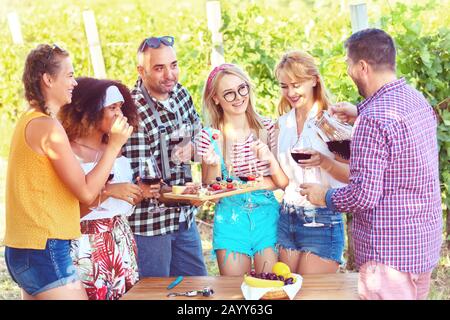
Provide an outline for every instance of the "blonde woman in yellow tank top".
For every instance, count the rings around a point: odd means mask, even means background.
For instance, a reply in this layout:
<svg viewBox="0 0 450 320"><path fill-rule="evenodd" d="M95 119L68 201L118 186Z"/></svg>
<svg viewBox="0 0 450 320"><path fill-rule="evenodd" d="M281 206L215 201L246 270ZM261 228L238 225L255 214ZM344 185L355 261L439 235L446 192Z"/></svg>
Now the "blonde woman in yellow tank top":
<svg viewBox="0 0 450 320"><path fill-rule="evenodd" d="M78 278L75 268L70 257L70 240L80 236L80 224L79 203L92 203L104 186L117 155L133 130L124 116L118 116L112 126L109 143L95 168L86 175L72 151L68 138L62 126L55 116L63 105L71 102L72 91L77 84L74 78L74 71L68 52L55 45L39 45L28 54L22 79L29 108L18 121L12 139L8 164L6 190L6 209L5 258L9 273L13 279L22 288L22 299L87 299L86 293Z"/></svg>

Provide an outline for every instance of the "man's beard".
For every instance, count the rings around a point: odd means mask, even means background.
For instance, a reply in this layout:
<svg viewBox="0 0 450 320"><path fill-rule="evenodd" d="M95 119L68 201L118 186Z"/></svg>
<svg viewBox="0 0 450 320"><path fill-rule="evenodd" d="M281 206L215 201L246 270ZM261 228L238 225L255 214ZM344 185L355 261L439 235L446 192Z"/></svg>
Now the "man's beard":
<svg viewBox="0 0 450 320"><path fill-rule="evenodd" d="M362 97L367 98L369 98L366 95L364 86L358 79L354 78L352 78L356 86L357 86L358 92Z"/></svg>

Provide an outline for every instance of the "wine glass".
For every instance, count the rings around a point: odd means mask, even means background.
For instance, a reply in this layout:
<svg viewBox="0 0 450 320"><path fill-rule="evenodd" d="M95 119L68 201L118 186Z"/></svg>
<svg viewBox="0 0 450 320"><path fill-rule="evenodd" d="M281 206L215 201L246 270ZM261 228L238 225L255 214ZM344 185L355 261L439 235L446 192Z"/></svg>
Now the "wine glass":
<svg viewBox="0 0 450 320"><path fill-rule="evenodd" d="M297 164L299 160L307 160L311 158L311 154L304 152L308 149L312 149L312 143L310 139L307 135L303 134L298 137L298 138L294 145L292 146L290 151L292 157ZM301 167L302 173L303 183L316 183L321 180L320 177L320 170L315 167L309 167L305 168ZM316 216L315 211L316 207L308 202L304 205L305 215L313 217L312 218L312 222L303 224L306 227L320 227L325 226L321 223L317 223L315 220ZM307 215L306 211L312 209L313 213L311 215ZM300 193L301 188L297 186L296 191Z"/></svg>
<svg viewBox="0 0 450 320"><path fill-rule="evenodd" d="M88 208L92 211L107 211L109 210L101 206L101 197L103 190L104 192L105 187L103 187L100 192L98 198L98 202L96 206L91 206ZM115 162L112 169L107 179L106 183L111 182L114 177L114 170ZM94 161L94 167L97 165L98 161L98 152Z"/></svg>
<svg viewBox="0 0 450 320"><path fill-rule="evenodd" d="M152 185L160 183L162 178L162 175L157 163L156 159L152 156L144 159L143 158L139 159L139 172L140 180L143 184L148 185ZM154 205L153 212L161 212L167 210L163 203L160 205L157 199L151 197L150 203Z"/></svg>
<svg viewBox="0 0 450 320"><path fill-rule="evenodd" d="M180 156L184 159L184 154L185 150L182 148L185 148L187 144L191 141L191 135L193 126L187 122L185 121L184 121L180 128L181 129L177 131L177 135L179 143L174 147L172 152L173 156L172 157L172 161L174 162L175 166L172 170L172 172L178 172L181 168L184 164L185 165L184 161L180 159ZM176 155L174 154L181 149L181 155ZM189 158L191 158L192 154L191 154Z"/></svg>

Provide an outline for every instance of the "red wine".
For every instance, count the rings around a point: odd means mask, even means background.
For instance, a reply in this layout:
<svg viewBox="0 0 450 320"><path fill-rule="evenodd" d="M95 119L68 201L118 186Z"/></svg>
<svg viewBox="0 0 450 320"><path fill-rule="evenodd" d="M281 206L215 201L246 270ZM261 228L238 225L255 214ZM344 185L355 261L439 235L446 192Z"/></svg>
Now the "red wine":
<svg viewBox="0 0 450 320"><path fill-rule="evenodd" d="M311 158L311 154L295 152L291 152L291 155L295 162L298 162L300 160L307 160Z"/></svg>
<svg viewBox="0 0 450 320"><path fill-rule="evenodd" d="M141 182L147 185L159 184L158 183L160 182L160 178L141 178Z"/></svg>
<svg viewBox="0 0 450 320"><path fill-rule="evenodd" d="M348 160L350 157L350 140L344 140L340 141L331 141L327 142L328 147L330 151L340 156L344 159Z"/></svg>

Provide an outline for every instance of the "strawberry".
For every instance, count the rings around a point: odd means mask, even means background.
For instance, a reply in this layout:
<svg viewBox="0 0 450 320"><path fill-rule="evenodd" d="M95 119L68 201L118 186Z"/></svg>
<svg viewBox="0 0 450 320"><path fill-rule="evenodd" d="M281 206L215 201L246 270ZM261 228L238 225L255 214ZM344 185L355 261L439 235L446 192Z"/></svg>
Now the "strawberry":
<svg viewBox="0 0 450 320"><path fill-rule="evenodd" d="M234 187L233 183L227 183L227 189L233 189Z"/></svg>
<svg viewBox="0 0 450 320"><path fill-rule="evenodd" d="M215 183L210 186L214 189L212 190L218 191L216 190L221 190L221 186L219 184Z"/></svg>
<svg viewBox="0 0 450 320"><path fill-rule="evenodd" d="M218 140L219 138L219 134L215 133L212 135L212 139L214 140Z"/></svg>
<svg viewBox="0 0 450 320"><path fill-rule="evenodd" d="M248 181L254 181L255 180L255 176L253 175L248 175L247 177Z"/></svg>

